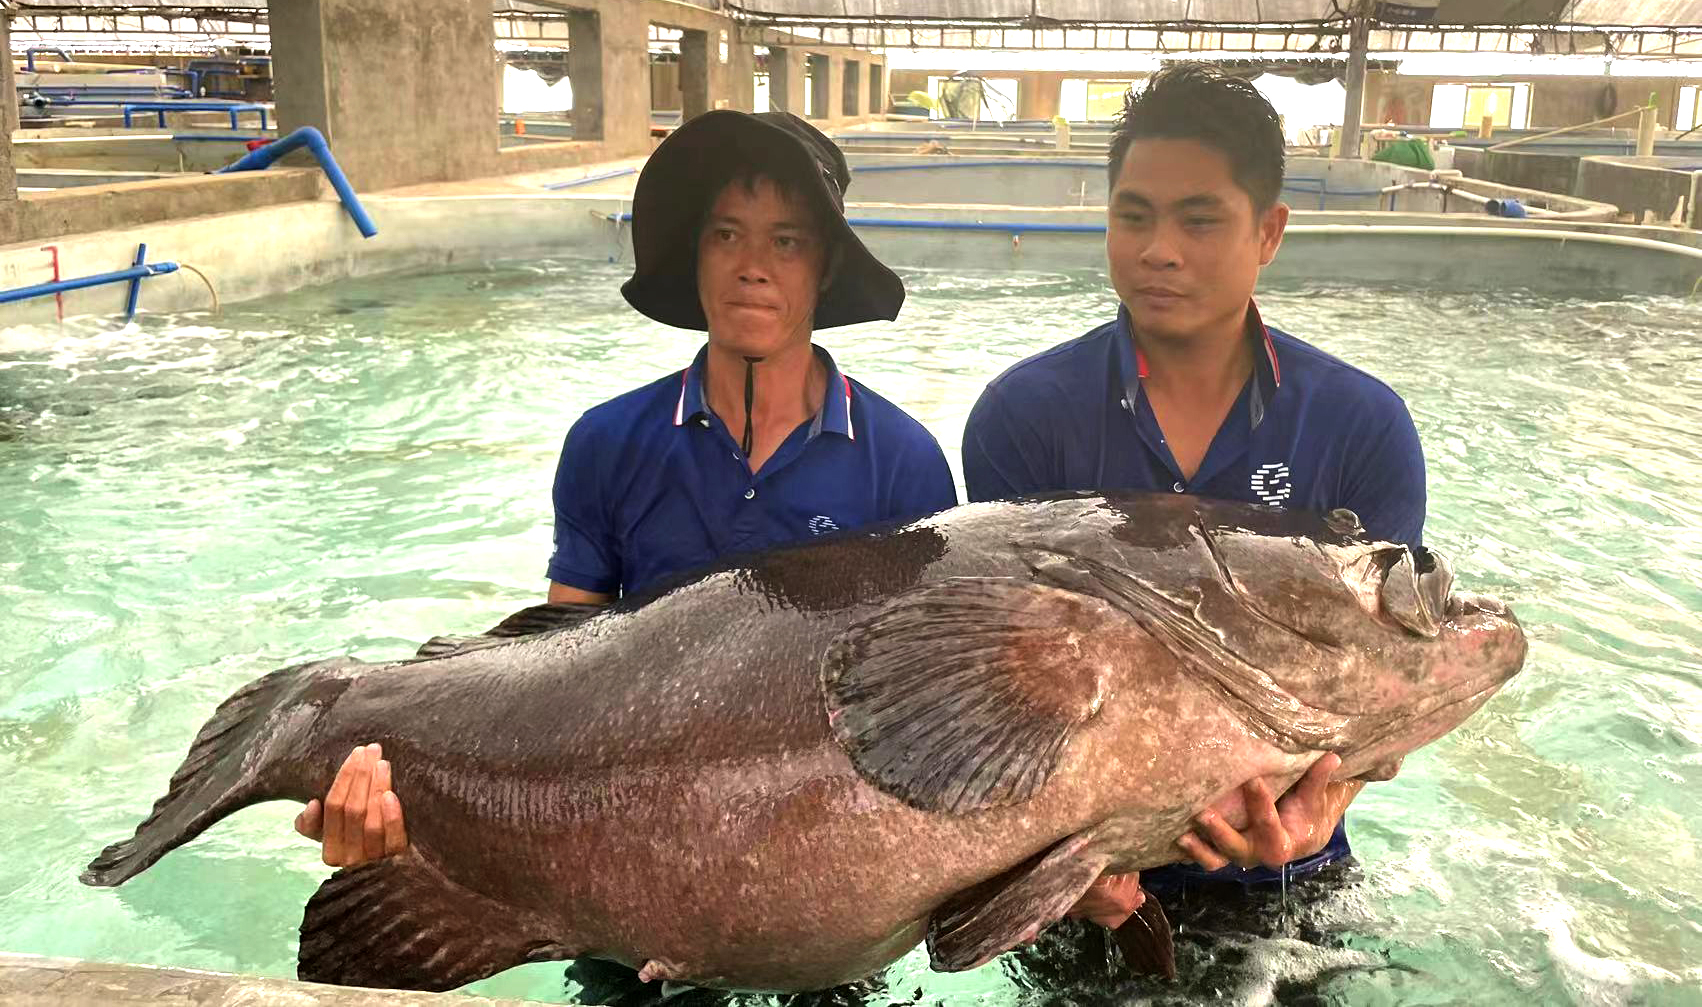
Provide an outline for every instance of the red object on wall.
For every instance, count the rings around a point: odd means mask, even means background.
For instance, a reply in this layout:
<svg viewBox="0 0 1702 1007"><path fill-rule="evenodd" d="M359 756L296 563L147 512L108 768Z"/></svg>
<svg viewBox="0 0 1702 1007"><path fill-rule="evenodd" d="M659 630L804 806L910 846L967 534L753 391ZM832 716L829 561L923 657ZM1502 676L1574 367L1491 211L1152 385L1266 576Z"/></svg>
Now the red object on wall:
<svg viewBox="0 0 1702 1007"><path fill-rule="evenodd" d="M245 145L247 150L251 152L259 148L275 142L273 139L268 138L266 139L259 139L247 141Z"/></svg>

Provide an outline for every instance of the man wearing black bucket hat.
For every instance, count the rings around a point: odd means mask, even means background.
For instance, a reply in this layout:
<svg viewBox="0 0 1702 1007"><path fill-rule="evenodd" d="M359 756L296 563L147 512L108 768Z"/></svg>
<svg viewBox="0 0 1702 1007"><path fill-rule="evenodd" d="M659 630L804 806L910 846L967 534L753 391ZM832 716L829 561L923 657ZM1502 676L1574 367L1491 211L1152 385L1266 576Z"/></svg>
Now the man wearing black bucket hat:
<svg viewBox="0 0 1702 1007"><path fill-rule="evenodd" d="M634 273L621 292L637 311L664 324L708 333L691 366L588 410L567 434L555 481L555 549L548 567L551 602L600 603L653 589L672 576L730 553L764 548L870 523L921 516L956 505L955 486L939 444L915 419L840 371L831 355L811 341L814 330L896 317L904 298L903 282L864 247L845 219L842 198L850 176L843 155L827 137L794 115L717 110L691 119L658 147L639 176L633 202ZM406 844L400 802L390 790L390 769L377 745L351 753L324 802L312 801L295 822L298 831L322 843L325 863L345 867L402 851ZM635 974L604 963L578 964L569 976L588 985L592 972L612 972L617 987Z"/></svg>

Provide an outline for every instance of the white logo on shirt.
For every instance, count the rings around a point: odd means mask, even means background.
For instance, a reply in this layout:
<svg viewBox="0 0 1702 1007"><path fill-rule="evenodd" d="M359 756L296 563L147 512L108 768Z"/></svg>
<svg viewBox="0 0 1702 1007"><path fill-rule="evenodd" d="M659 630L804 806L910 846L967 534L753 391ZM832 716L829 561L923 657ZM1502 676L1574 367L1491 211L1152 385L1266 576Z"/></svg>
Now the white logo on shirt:
<svg viewBox="0 0 1702 1007"><path fill-rule="evenodd" d="M1250 487L1253 493L1265 503L1271 505L1281 505L1292 495L1292 487L1290 470L1286 463L1274 462L1261 465L1251 476Z"/></svg>
<svg viewBox="0 0 1702 1007"><path fill-rule="evenodd" d="M831 517L824 515L818 515L808 520L807 527L813 535L820 535L830 532L839 530L838 526Z"/></svg>

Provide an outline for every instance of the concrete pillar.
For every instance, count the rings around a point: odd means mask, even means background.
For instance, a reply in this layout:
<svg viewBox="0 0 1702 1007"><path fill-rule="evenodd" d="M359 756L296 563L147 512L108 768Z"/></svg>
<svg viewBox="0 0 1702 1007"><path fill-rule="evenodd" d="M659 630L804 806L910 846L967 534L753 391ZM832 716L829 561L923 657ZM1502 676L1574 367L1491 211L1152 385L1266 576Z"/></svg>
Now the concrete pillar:
<svg viewBox="0 0 1702 1007"><path fill-rule="evenodd" d="M836 53L826 54L827 76L827 96L825 120L831 125L840 123L845 118L843 114L844 88L844 57Z"/></svg>
<svg viewBox="0 0 1702 1007"><path fill-rule="evenodd" d="M1349 55L1345 85L1346 91L1342 129L1340 136L1339 153L1343 158L1356 159L1360 157L1360 138L1363 119L1370 19L1366 14L1358 14L1351 21Z"/></svg>
<svg viewBox="0 0 1702 1007"><path fill-rule="evenodd" d="M617 0L602 5L600 12L601 90L603 101L603 139L608 146L608 157L618 157L647 152L651 149L650 130L650 61L648 49L649 22L643 4Z"/></svg>
<svg viewBox="0 0 1702 1007"><path fill-rule="evenodd" d="M772 110L789 112L800 117L807 117L808 111L804 102L804 79L807 72L806 52L789 47L770 46L768 63L770 79L770 106Z"/></svg>
<svg viewBox="0 0 1702 1007"><path fill-rule="evenodd" d="M595 12L575 9L568 12L568 33L569 37L568 74L573 97L574 136L576 140L598 141L604 138L603 63L602 34L599 15Z"/></svg>
<svg viewBox="0 0 1702 1007"><path fill-rule="evenodd" d="M729 31L729 60L727 66L727 85L726 94L730 108L746 111L754 111L755 99L755 53L752 45L737 41L734 29Z"/></svg>
<svg viewBox="0 0 1702 1007"><path fill-rule="evenodd" d="M498 142L497 113L491 102L495 92L494 25L490 5L484 0L269 0L269 16L280 131L313 125L328 138L332 151L357 189L370 190L482 176L496 170Z"/></svg>
<svg viewBox="0 0 1702 1007"><path fill-rule="evenodd" d="M15 174L12 164L12 152L11 137L8 132L0 140L0 201L15 201L17 197ZM10 236L0 233L0 243L5 243ZM6 214L0 210L0 220L6 220Z"/></svg>
<svg viewBox="0 0 1702 1007"><path fill-rule="evenodd" d="M1031 120L1049 120L1059 113L1061 106L1061 96L1064 73L1032 71L1021 74L1019 78L1017 102L1017 118Z"/></svg>
<svg viewBox="0 0 1702 1007"><path fill-rule="evenodd" d="M0 132L9 140L11 133L20 128L19 113L16 97L15 82L9 43L9 17L6 13L4 5L0 3Z"/></svg>
<svg viewBox="0 0 1702 1007"><path fill-rule="evenodd" d="M679 79L682 107L682 122L708 111L712 107L711 96L709 33L701 30L683 30L680 42Z"/></svg>

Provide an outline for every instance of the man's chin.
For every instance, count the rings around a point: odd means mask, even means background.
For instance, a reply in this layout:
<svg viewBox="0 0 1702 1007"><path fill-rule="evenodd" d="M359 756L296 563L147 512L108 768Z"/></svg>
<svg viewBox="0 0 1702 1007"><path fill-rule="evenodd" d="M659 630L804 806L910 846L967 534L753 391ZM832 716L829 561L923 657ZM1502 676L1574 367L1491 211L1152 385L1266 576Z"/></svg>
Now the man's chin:
<svg viewBox="0 0 1702 1007"><path fill-rule="evenodd" d="M1162 311L1138 311L1131 310L1129 314L1136 330L1146 337L1167 341L1188 339L1198 328L1190 313L1170 310Z"/></svg>

